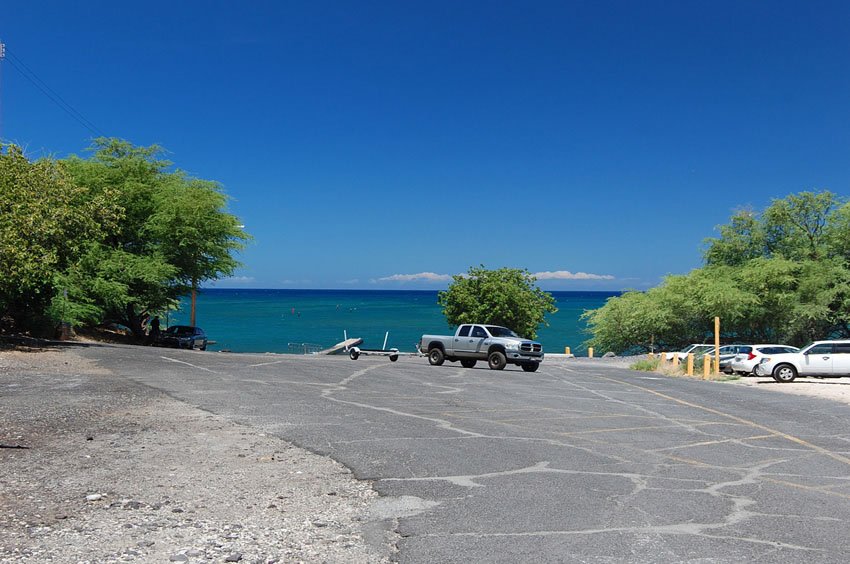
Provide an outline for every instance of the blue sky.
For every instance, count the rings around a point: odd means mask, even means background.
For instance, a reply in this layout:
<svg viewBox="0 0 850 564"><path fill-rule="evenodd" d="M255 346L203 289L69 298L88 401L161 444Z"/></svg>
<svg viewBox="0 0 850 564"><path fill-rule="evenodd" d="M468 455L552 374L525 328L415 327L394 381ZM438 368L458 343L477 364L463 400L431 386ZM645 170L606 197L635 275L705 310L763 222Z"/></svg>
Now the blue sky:
<svg viewBox="0 0 850 564"><path fill-rule="evenodd" d="M231 207L255 239L241 257L245 267L218 287L291 288L444 288L447 277L477 265L525 268L541 275L540 286L553 290L651 288L665 276L700 267L702 242L739 207L763 208L773 199L804 190L829 189L845 197L850 191L850 3L842 1L522 2L517 1L337 2L32 2L5 5L0 20L0 38L8 47L0 85L3 139L22 145L31 156L80 154L100 132L142 145L161 144L179 167L198 177L220 181L233 199ZM61 109L22 75L23 64L95 127L96 134Z"/></svg>

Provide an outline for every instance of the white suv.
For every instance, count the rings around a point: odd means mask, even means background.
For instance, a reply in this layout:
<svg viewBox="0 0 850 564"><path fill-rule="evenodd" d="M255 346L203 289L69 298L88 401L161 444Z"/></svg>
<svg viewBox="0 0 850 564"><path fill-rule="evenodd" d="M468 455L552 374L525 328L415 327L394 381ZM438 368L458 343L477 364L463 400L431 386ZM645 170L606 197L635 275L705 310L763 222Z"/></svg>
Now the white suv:
<svg viewBox="0 0 850 564"><path fill-rule="evenodd" d="M798 353L799 349L791 346L775 344L755 344L740 348L737 354L731 362L730 369L735 373L742 375L752 375L756 367L764 356L771 356L786 353Z"/></svg>
<svg viewBox="0 0 850 564"><path fill-rule="evenodd" d="M778 382L791 382L799 376L835 377L850 376L850 340L832 340L828 341L817 341L806 347L797 353L772 354L763 358L755 368L755 374L761 376L771 375Z"/></svg>

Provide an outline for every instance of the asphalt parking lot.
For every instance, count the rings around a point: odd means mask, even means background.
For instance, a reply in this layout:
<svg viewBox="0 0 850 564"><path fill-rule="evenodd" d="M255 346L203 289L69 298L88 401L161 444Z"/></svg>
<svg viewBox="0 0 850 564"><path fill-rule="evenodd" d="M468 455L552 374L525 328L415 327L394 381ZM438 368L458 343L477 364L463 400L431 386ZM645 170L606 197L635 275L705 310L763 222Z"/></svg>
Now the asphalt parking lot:
<svg viewBox="0 0 850 564"><path fill-rule="evenodd" d="M850 407L836 402L781 394L755 388L638 373L600 361L547 359L536 374L513 367L497 373L483 365L467 370L454 363L432 368L424 358L403 357L393 364L385 358L301 357L282 355L244 355L100 346L83 352L118 374L163 390L174 397L335 458L353 470L358 478L371 480L381 495L385 526L396 528L401 535L399 562L741 562L846 562L850 537Z"/></svg>

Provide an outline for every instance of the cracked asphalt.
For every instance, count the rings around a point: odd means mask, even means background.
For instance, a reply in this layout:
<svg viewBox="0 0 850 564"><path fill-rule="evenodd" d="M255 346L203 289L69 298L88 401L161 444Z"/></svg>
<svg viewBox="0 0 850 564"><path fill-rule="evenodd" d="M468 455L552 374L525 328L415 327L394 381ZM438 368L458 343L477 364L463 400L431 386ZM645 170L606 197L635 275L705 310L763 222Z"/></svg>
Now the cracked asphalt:
<svg viewBox="0 0 850 564"><path fill-rule="evenodd" d="M212 353L99 345L80 352L104 367L201 408L251 426L342 462L385 497L376 506L385 524L400 533L399 562L846 562L850 539L850 406L832 401L788 395L755 388L645 374L590 360L547 359L536 374L511 366L501 372L450 364L432 368L424 358L403 357L393 364L385 358L309 357Z"/></svg>

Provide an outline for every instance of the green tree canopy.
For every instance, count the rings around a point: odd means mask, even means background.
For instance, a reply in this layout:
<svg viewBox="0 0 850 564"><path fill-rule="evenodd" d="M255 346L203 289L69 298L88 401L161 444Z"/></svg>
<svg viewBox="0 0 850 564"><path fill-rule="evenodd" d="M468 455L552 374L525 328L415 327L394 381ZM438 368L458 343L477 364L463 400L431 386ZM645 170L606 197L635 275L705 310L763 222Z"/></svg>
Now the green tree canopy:
<svg viewBox="0 0 850 564"><path fill-rule="evenodd" d="M719 227L720 237L706 240L705 266L686 275L668 276L661 285L646 292L632 291L610 299L604 307L584 313L592 337L588 344L604 350L627 351L647 350L651 347L669 350L708 338L713 332L713 317L720 316L723 339L738 342L780 342L799 345L821 338L850 336L850 205L830 192L804 192L773 201L761 215L748 210L734 213L729 224Z"/></svg>
<svg viewBox="0 0 850 564"><path fill-rule="evenodd" d="M175 174L170 177L170 189L158 191L156 209L145 226L145 232L150 240L159 241L161 251L166 261L177 268L177 277L181 283L189 286L192 292L191 323L195 324L195 294L201 282L231 275L239 265L233 254L242 249L247 238L236 216L220 212L226 207L227 197L217 183L187 178L181 174Z"/></svg>
<svg viewBox="0 0 850 564"><path fill-rule="evenodd" d="M469 323L491 324L509 327L522 336L533 339L537 337L537 330L541 324L547 325L544 314L557 312L554 299L550 294L535 286L536 278L526 270L503 268L495 270L488 270L482 265L478 267L471 267L466 275L455 275L447 290L438 293L438 301L449 324L454 325Z"/></svg>
<svg viewBox="0 0 850 564"><path fill-rule="evenodd" d="M234 255L249 237L242 229L237 218L226 211L227 198L217 183L192 178L180 171L169 171L170 162L162 158L162 149L156 146L137 147L123 140L102 138L94 141L92 158L71 157L68 161L68 169L76 182L96 193L113 193L123 212L122 221L100 245L89 246L86 260L80 262L65 280L69 283L76 281L73 294L79 302L95 304L102 310L104 319L124 324L140 336L143 331L143 321L147 315L173 306L179 297L196 288L200 282L230 275L239 264Z"/></svg>
<svg viewBox="0 0 850 564"><path fill-rule="evenodd" d="M828 258L836 255L844 240L841 236L850 237L846 225L842 226L842 219L850 219L850 205L829 191L817 192L806 191L773 201L761 215L751 211L740 211L733 215L729 224L719 227L720 237L706 239L707 247L703 255L707 265L725 265L736 266L758 257L778 257L797 260Z"/></svg>
<svg viewBox="0 0 850 564"><path fill-rule="evenodd" d="M108 230L114 228L121 211L111 193L105 191L94 195L87 187L75 184L64 163L51 159L30 161L18 147L9 145L0 150L0 313L13 319L18 326L30 324L41 315L55 292L54 282L56 274L67 268L81 257L89 242L102 240Z"/></svg>
<svg viewBox="0 0 850 564"><path fill-rule="evenodd" d="M105 138L94 141L91 158L71 157L62 161L42 160L31 163L16 147L0 155L0 251L0 304L7 313L11 304L37 315L44 314L76 324L110 322L122 323L140 337L143 333L143 323L146 316L176 305L178 299L203 282L232 274L239 264L235 255L249 238L236 217L226 211L227 197L217 183L193 178L172 168L159 147L137 147L125 141Z"/></svg>

